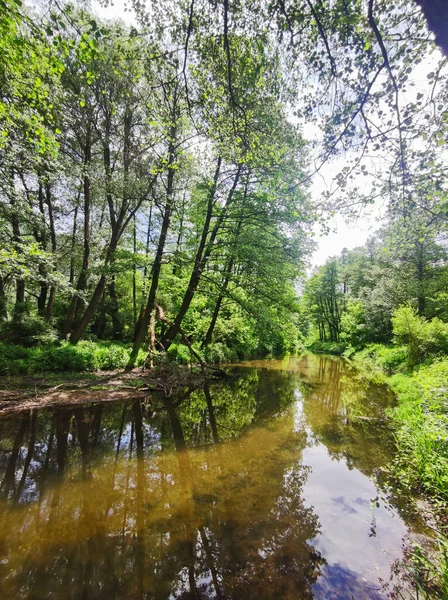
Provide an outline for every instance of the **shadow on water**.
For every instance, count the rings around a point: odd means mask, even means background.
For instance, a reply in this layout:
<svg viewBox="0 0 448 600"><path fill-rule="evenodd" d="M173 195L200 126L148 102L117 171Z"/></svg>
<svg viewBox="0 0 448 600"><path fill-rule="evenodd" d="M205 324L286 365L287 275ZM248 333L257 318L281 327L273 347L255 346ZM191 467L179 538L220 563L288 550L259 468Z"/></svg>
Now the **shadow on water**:
<svg viewBox="0 0 448 600"><path fill-rule="evenodd" d="M301 357L284 361L255 361L237 368L229 381L173 397L31 411L0 420L0 583L4 598L219 598L358 598L382 598L378 576L387 577L390 563L400 556L401 540L407 529L396 508L381 498L370 477L391 457L391 435L382 421L375 421L388 401L383 389L363 389L342 361L320 357Z"/></svg>

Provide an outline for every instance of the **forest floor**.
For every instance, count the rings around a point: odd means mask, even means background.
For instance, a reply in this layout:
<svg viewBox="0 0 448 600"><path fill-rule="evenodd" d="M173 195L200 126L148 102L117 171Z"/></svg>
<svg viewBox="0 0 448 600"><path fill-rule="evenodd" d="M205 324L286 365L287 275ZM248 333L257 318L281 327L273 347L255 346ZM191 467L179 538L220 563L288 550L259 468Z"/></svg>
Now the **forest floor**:
<svg viewBox="0 0 448 600"><path fill-rule="evenodd" d="M177 391L190 387L199 387L214 376L224 374L220 371L213 371L207 374L176 365L165 364L151 371L136 367L132 371L118 370L83 373L47 374L40 376L6 376L0 377L0 415L20 411L43 407L114 401L125 399L145 399L151 391L170 396Z"/></svg>

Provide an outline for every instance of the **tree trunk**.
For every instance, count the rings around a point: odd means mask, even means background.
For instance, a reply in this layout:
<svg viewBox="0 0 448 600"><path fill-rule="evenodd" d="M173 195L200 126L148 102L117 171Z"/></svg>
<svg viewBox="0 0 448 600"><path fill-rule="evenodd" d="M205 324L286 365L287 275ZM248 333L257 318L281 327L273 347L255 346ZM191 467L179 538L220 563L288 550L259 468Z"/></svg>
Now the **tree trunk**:
<svg viewBox="0 0 448 600"><path fill-rule="evenodd" d="M185 199L186 191L184 193L181 210L181 215L180 219L179 230L176 243L176 249L174 253L173 268L172 272L175 277L178 274L180 269L180 252L182 241L183 231L184 227L185 207Z"/></svg>
<svg viewBox="0 0 448 600"><path fill-rule="evenodd" d="M147 265L147 261L149 253L150 239L151 230L152 216L152 205L151 203L148 219L145 252L145 263L143 275L142 294L142 309L143 307L143 302L146 295L147 273L148 272ZM138 324L138 320L136 326L136 328Z"/></svg>
<svg viewBox="0 0 448 600"><path fill-rule="evenodd" d="M127 369L133 369L139 351L147 333L152 312L154 308L155 298L158 286L162 261L166 239L170 223L172 208L172 187L174 176L174 170L170 169L168 175L167 198L164 215L155 258L153 263L151 284L146 305L139 323L138 323L135 334L133 347Z"/></svg>
<svg viewBox="0 0 448 600"><path fill-rule="evenodd" d="M192 273L181 306L172 326L168 330L163 337L162 344L167 351L179 331L183 320L183 319L190 306L195 293L201 279L202 273L207 263L209 257L212 251L214 242L225 217L227 209L231 203L242 169L241 164L238 168L232 186L230 190L225 204L212 230L208 242L207 239L209 233L216 190L221 164L221 157L219 157L216 168L213 182L209 194L207 212L202 234L199 246L196 255Z"/></svg>
<svg viewBox="0 0 448 600"><path fill-rule="evenodd" d="M79 208L80 196L80 191L78 194L77 201L74 212L71 245L70 268L69 281L70 285L74 285L74 276L75 254L76 241L77 225L77 217Z"/></svg>
<svg viewBox="0 0 448 600"><path fill-rule="evenodd" d="M152 279L145 310L135 332L133 347L127 367L128 371L133 368L139 351L146 336L155 302L164 250L167 234L170 224L174 200L173 196L174 192L174 179L175 171L173 167L175 162L176 153L177 126L174 123L170 129L167 167L168 171L167 181L165 209L155 258L152 269ZM176 103L174 98L174 104Z"/></svg>
<svg viewBox="0 0 448 600"><path fill-rule="evenodd" d="M21 252L20 243L21 239L19 219L15 208L16 204L15 199L15 171L13 166L10 172L11 199L10 200L12 208L11 222L12 226L13 240L14 247L19 255ZM13 317L14 321L20 321L22 318L25 311L25 307L24 303L25 299L25 281L20 277L16 279L16 296Z"/></svg>
<svg viewBox="0 0 448 600"><path fill-rule="evenodd" d="M89 171L92 155L91 127L89 123L87 131L86 142L84 150L84 172L83 183L84 205L84 225L83 240L84 244L83 257L83 261L76 288L78 292L86 290L87 284L87 278L89 266L90 252L90 224L91 202L91 181ZM64 338L71 331L75 317L79 310L81 303L80 297L75 293L72 299L64 327Z"/></svg>
<svg viewBox="0 0 448 600"><path fill-rule="evenodd" d="M0 276L0 322L8 319L7 306L7 300L5 290L4 281L3 277Z"/></svg>
<svg viewBox="0 0 448 600"><path fill-rule="evenodd" d="M123 325L120 318L119 313L119 307L118 300L115 287L115 276L112 276L112 279L108 287L109 291L110 305L109 311L111 316L113 331L113 340L123 340Z"/></svg>
<svg viewBox="0 0 448 600"><path fill-rule="evenodd" d="M417 4L421 7L429 28L434 34L437 45L442 49L446 56L448 56L448 3L444 0L416 0Z"/></svg>
<svg viewBox="0 0 448 600"><path fill-rule="evenodd" d="M39 209L43 223L42 227L40 230L36 227L34 234L36 241L41 246L42 250L47 251L47 238L45 228L44 192L44 185L41 179L39 180L38 201ZM48 285L47 281L48 275L47 270L44 264L40 262L39 266L40 284L40 292L37 301L38 314L42 317L45 316L45 312L48 290Z"/></svg>
<svg viewBox="0 0 448 600"><path fill-rule="evenodd" d="M89 303L82 316L74 326L70 339L70 344L77 344L83 335L86 329L93 317L100 302L106 286L107 280L105 274L102 274L99 280Z"/></svg>
<svg viewBox="0 0 448 600"><path fill-rule="evenodd" d="M49 222L50 231L51 247L52 253L54 260L56 257L56 251L57 247L56 236L53 207L52 200L51 188L49 183L47 181L46 186L46 203L48 208ZM55 297L55 286L53 283L50 288L49 298L47 304L45 311L45 317L47 321L51 320Z"/></svg>
<svg viewBox="0 0 448 600"><path fill-rule="evenodd" d="M133 262L133 271L132 288L133 296L132 294L133 302L133 326L134 331L137 323L137 304L136 273L137 269L136 268L136 263L135 258L137 250L137 239L136 222L136 218L134 214L133 225L133 251L134 255Z"/></svg>
<svg viewBox="0 0 448 600"><path fill-rule="evenodd" d="M215 306L211 321L204 340L204 347L211 343L214 330L219 314L224 296L228 286L230 279L233 267L234 257L233 259L233 255L229 260L226 267L225 277Z"/></svg>
<svg viewBox="0 0 448 600"><path fill-rule="evenodd" d="M103 292L100 303L100 307L95 321L92 326L92 330L95 336L101 339L103 338L105 329L106 322L105 315L106 310L105 297L105 292Z"/></svg>
<svg viewBox="0 0 448 600"><path fill-rule="evenodd" d="M25 311L25 284L24 279L20 277L16 279L16 294L14 310L14 315L13 317L15 321L21 321ZM21 252L19 244L20 242L20 231L19 220L17 214L13 212L12 219L12 223L13 235L17 250L19 253Z"/></svg>

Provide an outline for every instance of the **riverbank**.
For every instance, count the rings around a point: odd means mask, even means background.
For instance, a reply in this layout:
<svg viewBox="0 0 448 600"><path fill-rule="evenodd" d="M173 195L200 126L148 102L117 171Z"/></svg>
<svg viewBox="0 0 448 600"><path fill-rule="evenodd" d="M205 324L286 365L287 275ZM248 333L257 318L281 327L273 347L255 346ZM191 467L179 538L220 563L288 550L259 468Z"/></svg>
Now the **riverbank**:
<svg viewBox="0 0 448 600"><path fill-rule="evenodd" d="M405 347L387 347L379 345L372 345L352 356L350 360L363 378L379 383L386 383L397 397L397 406L388 410L388 416L394 421L398 453L395 462L396 473L403 486L407 486L415 492L422 493L432 500L436 505L440 504L445 509L448 502L448 415L447 411L448 399L448 358L436 357L409 368L408 355Z"/></svg>
<svg viewBox="0 0 448 600"><path fill-rule="evenodd" d="M407 346L389 346L374 344L352 355L350 361L364 380L387 384L397 397L397 404L386 412L394 425L397 452L391 467L391 473L395 483L407 494L419 498L416 502L419 509L424 505L428 520L437 537L437 549L431 553L415 544L408 549L404 567L412 584L420 593L422 598L448 598L448 385L448 358L441 356L428 357L420 363L414 365Z"/></svg>
<svg viewBox="0 0 448 600"><path fill-rule="evenodd" d="M171 361L166 361L151 370L140 367L134 368L131 372L123 369L99 370L94 372L72 373L45 373L38 376L22 375L0 377L0 415L37 408L106 402L129 399L135 400L148 398L148 393L155 392L167 397L183 389L201 387L206 382L222 376L224 372L219 369L211 369L204 373L199 367L187 368Z"/></svg>
<svg viewBox="0 0 448 600"><path fill-rule="evenodd" d="M28 376L45 374L78 373L94 372L124 368L128 363L131 351L131 344L127 344L115 342L102 342L82 341L75 345L65 342L32 347L27 347L20 345L0 343L0 375L13 377L18 376ZM135 366L143 366L147 355L145 351L140 351Z"/></svg>

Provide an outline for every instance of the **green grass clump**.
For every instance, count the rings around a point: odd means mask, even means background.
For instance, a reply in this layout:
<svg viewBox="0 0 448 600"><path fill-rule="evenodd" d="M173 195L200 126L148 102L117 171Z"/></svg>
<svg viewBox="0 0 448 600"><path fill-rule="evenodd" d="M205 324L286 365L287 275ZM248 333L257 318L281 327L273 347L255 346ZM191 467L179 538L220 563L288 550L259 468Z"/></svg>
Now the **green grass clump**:
<svg viewBox="0 0 448 600"><path fill-rule="evenodd" d="M404 589L402 585L396 586L390 597L394 599L431 600L448 600L448 539L445 535L441 534L438 536L436 548L432 552L422 548L419 544L415 543L405 549L404 560L397 564L398 568L397 573L403 574L403 569L405 574L403 580L411 584Z"/></svg>
<svg viewBox="0 0 448 600"><path fill-rule="evenodd" d="M387 346L380 344L370 344L362 350L351 357L354 363L367 378L380 382L385 382L387 377L393 373L406 371L408 367L408 351L406 346Z"/></svg>
<svg viewBox="0 0 448 600"><path fill-rule="evenodd" d="M338 342L328 342L316 340L306 347L309 351L316 353L335 355L339 356L343 354L346 349L346 344Z"/></svg>
<svg viewBox="0 0 448 600"><path fill-rule="evenodd" d="M179 364L189 364L192 360L191 354L189 349L186 345L178 343L172 343L169 348L167 353L168 353L169 358L173 360Z"/></svg>
<svg viewBox="0 0 448 600"><path fill-rule="evenodd" d="M396 374L389 378L389 383L398 398L398 405L389 412L395 422L398 453L396 460L396 469L402 483L406 484L409 488L426 492L432 498L444 502L448 501L448 359L445 358L421 367L410 375Z"/></svg>
<svg viewBox="0 0 448 600"><path fill-rule="evenodd" d="M0 343L0 375L30 375L49 372L83 372L115 369L125 367L129 359L131 348L127 345L115 343L82 341L76 345L72 345L66 342L56 345L27 348L16 345L9 345ZM137 361L137 366L143 365L145 357L145 351L140 351Z"/></svg>

